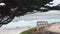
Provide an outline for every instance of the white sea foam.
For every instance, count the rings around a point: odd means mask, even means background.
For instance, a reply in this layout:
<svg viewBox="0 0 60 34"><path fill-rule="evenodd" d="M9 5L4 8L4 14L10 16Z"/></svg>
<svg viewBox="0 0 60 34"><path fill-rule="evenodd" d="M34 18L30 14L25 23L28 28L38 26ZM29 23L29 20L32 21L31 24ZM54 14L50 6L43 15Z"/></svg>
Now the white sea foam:
<svg viewBox="0 0 60 34"><path fill-rule="evenodd" d="M24 31L30 29L28 28L24 29L21 29L23 30L19 29L9 30L0 30L0 34L19 34Z"/></svg>

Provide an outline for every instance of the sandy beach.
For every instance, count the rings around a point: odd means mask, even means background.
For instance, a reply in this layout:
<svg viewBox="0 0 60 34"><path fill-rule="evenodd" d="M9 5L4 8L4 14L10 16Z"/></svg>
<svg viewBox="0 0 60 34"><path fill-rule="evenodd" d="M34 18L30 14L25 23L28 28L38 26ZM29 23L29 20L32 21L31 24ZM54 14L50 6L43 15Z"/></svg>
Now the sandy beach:
<svg viewBox="0 0 60 34"><path fill-rule="evenodd" d="M22 32L23 31L28 30L28 28L26 29L21 29L23 30L19 29L9 30L0 30L0 34L18 34Z"/></svg>

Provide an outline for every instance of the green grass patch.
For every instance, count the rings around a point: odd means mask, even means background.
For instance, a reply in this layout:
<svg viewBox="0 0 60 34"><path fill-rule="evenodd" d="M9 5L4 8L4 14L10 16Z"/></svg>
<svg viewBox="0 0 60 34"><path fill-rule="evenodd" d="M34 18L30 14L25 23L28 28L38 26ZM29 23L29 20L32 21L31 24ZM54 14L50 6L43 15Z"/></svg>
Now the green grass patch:
<svg viewBox="0 0 60 34"><path fill-rule="evenodd" d="M32 34L33 31L34 33L34 28L32 28L30 29L25 31L19 34Z"/></svg>

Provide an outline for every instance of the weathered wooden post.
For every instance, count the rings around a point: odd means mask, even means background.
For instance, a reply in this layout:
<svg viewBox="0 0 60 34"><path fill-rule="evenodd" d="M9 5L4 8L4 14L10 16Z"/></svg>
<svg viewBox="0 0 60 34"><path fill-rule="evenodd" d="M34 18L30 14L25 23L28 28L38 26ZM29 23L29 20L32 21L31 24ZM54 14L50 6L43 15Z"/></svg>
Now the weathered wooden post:
<svg viewBox="0 0 60 34"><path fill-rule="evenodd" d="M37 24L37 30L41 30L48 25L48 22L46 21L38 21Z"/></svg>

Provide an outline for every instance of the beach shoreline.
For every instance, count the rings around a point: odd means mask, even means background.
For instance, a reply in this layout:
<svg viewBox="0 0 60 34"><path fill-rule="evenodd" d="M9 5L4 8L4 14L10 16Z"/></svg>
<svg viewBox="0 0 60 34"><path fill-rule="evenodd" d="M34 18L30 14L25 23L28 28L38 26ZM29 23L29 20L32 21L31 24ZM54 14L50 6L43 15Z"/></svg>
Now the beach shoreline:
<svg viewBox="0 0 60 34"><path fill-rule="evenodd" d="M12 30L14 29L10 30L0 30L0 34L19 34L24 31L29 29L31 28L27 28L25 29L16 29Z"/></svg>

